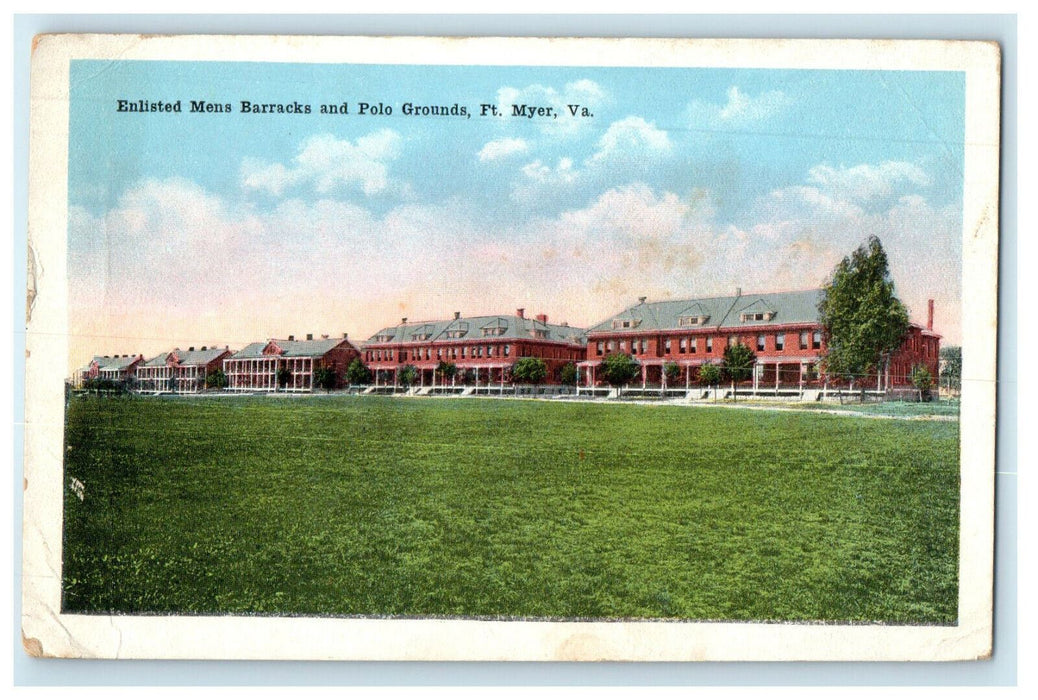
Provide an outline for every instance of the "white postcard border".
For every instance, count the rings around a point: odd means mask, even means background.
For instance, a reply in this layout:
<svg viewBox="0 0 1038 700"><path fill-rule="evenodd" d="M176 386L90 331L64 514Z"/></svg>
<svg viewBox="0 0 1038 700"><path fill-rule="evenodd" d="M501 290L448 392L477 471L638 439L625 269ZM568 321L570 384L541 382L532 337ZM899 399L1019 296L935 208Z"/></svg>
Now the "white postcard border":
<svg viewBox="0 0 1038 700"><path fill-rule="evenodd" d="M35 42L31 89L29 275L31 303L27 309L23 555L23 640L31 654L66 657L204 659L595 660L667 661L704 660L948 660L986 657L991 649L997 269L999 53L996 45L976 42L923 41L817 41L756 40L347 38L343 37L165 37L53 35ZM594 66L611 65L916 70L960 70L966 72L966 128L963 253L963 367L959 625L954 627L670 622L576 622L306 618L85 616L60 614L63 387L67 353L66 264L68 123L68 61L74 58L158 60L248 60L253 61Z"/></svg>

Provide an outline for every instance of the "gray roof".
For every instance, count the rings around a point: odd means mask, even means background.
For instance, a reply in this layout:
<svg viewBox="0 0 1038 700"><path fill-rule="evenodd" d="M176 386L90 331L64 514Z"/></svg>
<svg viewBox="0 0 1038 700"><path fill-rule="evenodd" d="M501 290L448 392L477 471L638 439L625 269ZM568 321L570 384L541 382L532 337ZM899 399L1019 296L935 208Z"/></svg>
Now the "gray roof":
<svg viewBox="0 0 1038 700"><path fill-rule="evenodd" d="M270 357L270 355L264 355L263 350L271 343L275 343L282 351L278 357L321 357L340 345L345 344L350 345L349 340L342 338L322 338L314 340L293 340L273 339L262 342L251 343L233 355L228 359L252 359Z"/></svg>
<svg viewBox="0 0 1038 700"><path fill-rule="evenodd" d="M588 334L619 331L641 331L694 330L698 328L731 329L804 323L813 324L818 322L818 303L823 291L815 289L803 291L772 293L752 293L733 296L646 302L630 307L588 329ZM680 321L694 318L704 322ZM750 314L764 314L763 320ZM625 321L631 323L626 328L622 325Z"/></svg>
<svg viewBox="0 0 1038 700"><path fill-rule="evenodd" d="M168 358L171 353L175 353L179 359L181 366L196 366L206 365L220 357L223 353L230 352L225 348L212 347L205 350L182 350L178 348L168 352L162 353L146 361L143 365L148 367L161 366L165 366Z"/></svg>
<svg viewBox="0 0 1038 700"><path fill-rule="evenodd" d="M113 356L109 357L101 356L94 356L92 362L97 362L99 369L111 369L122 370L127 368L135 362L142 358L138 355L131 355L127 356Z"/></svg>
<svg viewBox="0 0 1038 700"><path fill-rule="evenodd" d="M586 341L584 329L567 325L546 323L533 318L520 317L516 315L491 315L487 316L463 317L445 320L415 322L383 328L369 338L365 344L402 344L427 341L464 341L502 339L528 339L533 338L558 342L582 344Z"/></svg>

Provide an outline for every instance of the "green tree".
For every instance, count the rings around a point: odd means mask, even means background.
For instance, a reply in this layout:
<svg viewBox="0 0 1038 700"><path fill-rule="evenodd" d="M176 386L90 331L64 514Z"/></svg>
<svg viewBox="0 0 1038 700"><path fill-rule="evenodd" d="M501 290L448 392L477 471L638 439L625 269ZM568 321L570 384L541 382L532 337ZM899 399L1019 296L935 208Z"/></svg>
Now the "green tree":
<svg viewBox="0 0 1038 700"><path fill-rule="evenodd" d="M946 389L959 390L961 387L961 380L962 364L961 347L957 346L941 347L940 354L941 363L940 374L940 382Z"/></svg>
<svg viewBox="0 0 1038 700"><path fill-rule="evenodd" d="M511 369L511 373L514 383L540 384L546 378L548 372L546 363L542 359L533 357L526 357L518 360L514 363Z"/></svg>
<svg viewBox="0 0 1038 700"><path fill-rule="evenodd" d="M663 364L663 373L667 380L668 385L675 381L680 377L681 371L681 367L675 362L671 361Z"/></svg>
<svg viewBox="0 0 1038 700"><path fill-rule="evenodd" d="M442 383L446 383L447 380L455 377L457 373L457 368L456 364L441 360L438 364L435 373L437 377L439 377Z"/></svg>
<svg viewBox="0 0 1038 700"><path fill-rule="evenodd" d="M207 389L211 388L216 389L222 389L228 387L228 380L224 372L220 369L216 369L205 376L205 385Z"/></svg>
<svg viewBox="0 0 1038 700"><path fill-rule="evenodd" d="M347 384L352 385L365 385L371 382L371 372L359 357L355 357L349 364L345 372L345 379Z"/></svg>
<svg viewBox="0 0 1038 700"><path fill-rule="evenodd" d="M711 363L703 364L699 369L698 380L701 385L708 386L716 388L722 378L722 373L721 369L718 365ZM716 400L716 392L715 397Z"/></svg>
<svg viewBox="0 0 1038 700"><path fill-rule="evenodd" d="M338 381L338 376L334 369L327 367L320 367L314 371L314 384L327 392L334 388Z"/></svg>
<svg viewBox="0 0 1038 700"><path fill-rule="evenodd" d="M615 353L606 356L603 360L600 370L602 377L612 386L618 388L630 383L641 371L640 364L629 355L624 353Z"/></svg>
<svg viewBox="0 0 1038 700"><path fill-rule="evenodd" d="M818 310L826 341L824 368L827 373L848 378L853 382L855 378L877 370L881 359L899 348L909 327L908 311L897 298L889 270L888 259L879 239L873 236L838 264L823 291Z"/></svg>
<svg viewBox="0 0 1038 700"><path fill-rule="evenodd" d="M737 399L736 384L749 379L752 375L756 361L756 355L748 346L739 343L725 347L721 368L724 375L729 378L732 384L733 399Z"/></svg>
<svg viewBox="0 0 1038 700"><path fill-rule="evenodd" d="M279 388L285 388L292 378L292 372L285 367L280 367L276 373L276 381Z"/></svg>
<svg viewBox="0 0 1038 700"><path fill-rule="evenodd" d="M577 368L575 364L570 362L560 367L559 376L561 384L569 386L573 386L576 385L578 377Z"/></svg>
<svg viewBox="0 0 1038 700"><path fill-rule="evenodd" d="M408 364L398 370L398 381L405 389L411 387L416 381L418 377L418 370L414 365Z"/></svg>
<svg viewBox="0 0 1038 700"><path fill-rule="evenodd" d="M911 375L911 380L913 385L919 392L920 400L925 401L929 400L931 396L930 392L933 386L933 378L931 373L925 365L917 364L912 368Z"/></svg>

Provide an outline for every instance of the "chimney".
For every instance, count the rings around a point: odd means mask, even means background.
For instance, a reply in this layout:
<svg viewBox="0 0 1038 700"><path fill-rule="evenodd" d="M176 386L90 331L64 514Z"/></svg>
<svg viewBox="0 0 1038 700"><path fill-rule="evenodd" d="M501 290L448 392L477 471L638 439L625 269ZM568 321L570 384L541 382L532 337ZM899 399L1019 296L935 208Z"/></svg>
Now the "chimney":
<svg viewBox="0 0 1038 700"><path fill-rule="evenodd" d="M929 298L928 302L928 306L927 329L931 331L933 330L934 312L934 300Z"/></svg>
<svg viewBox="0 0 1038 700"><path fill-rule="evenodd" d="M308 341L312 341L313 339L313 334L311 333L307 333L306 336L306 340Z"/></svg>
<svg viewBox="0 0 1038 700"><path fill-rule="evenodd" d="M741 297L742 291L741 287L737 287L736 290L736 297Z"/></svg>
<svg viewBox="0 0 1038 700"><path fill-rule="evenodd" d="M294 341L295 339L294 335L289 335L287 340L290 341Z"/></svg>
<svg viewBox="0 0 1038 700"><path fill-rule="evenodd" d="M208 349L207 346L201 346L201 351L206 351Z"/></svg>
<svg viewBox="0 0 1038 700"><path fill-rule="evenodd" d="M345 332L342 335L343 340L348 338L348 334L349 333Z"/></svg>
<svg viewBox="0 0 1038 700"><path fill-rule="evenodd" d="M454 318L455 320L459 319L461 315L460 312L461 311L455 311L454 314Z"/></svg>
<svg viewBox="0 0 1038 700"><path fill-rule="evenodd" d="M407 317L402 317L401 321L401 325L406 325L407 323Z"/></svg>
<svg viewBox="0 0 1038 700"><path fill-rule="evenodd" d="M644 304L646 301L647 297L645 296L640 296L642 297L638 297L639 303L640 304Z"/></svg>
<svg viewBox="0 0 1038 700"><path fill-rule="evenodd" d="M329 335L327 334L322 334L321 338L324 339L329 339Z"/></svg>
<svg viewBox="0 0 1038 700"><path fill-rule="evenodd" d="M548 316L547 315L542 313L543 314L537 314L536 316L536 320L542 323L547 324L548 320Z"/></svg>
<svg viewBox="0 0 1038 700"><path fill-rule="evenodd" d="M225 350L229 350L229 345L225 345Z"/></svg>
<svg viewBox="0 0 1038 700"><path fill-rule="evenodd" d="M516 311L516 316L522 319L526 318L524 314L525 310L526 309L522 308L517 308Z"/></svg>

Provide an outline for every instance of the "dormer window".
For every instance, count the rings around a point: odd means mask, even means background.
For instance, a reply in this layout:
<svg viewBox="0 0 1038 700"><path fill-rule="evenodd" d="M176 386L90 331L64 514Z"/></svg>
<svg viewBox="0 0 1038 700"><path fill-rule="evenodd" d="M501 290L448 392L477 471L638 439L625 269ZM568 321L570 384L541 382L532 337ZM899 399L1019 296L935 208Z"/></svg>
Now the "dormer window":
<svg viewBox="0 0 1038 700"><path fill-rule="evenodd" d="M548 329L533 329L530 335L536 339L547 339L549 334Z"/></svg>
<svg viewBox="0 0 1038 700"><path fill-rule="evenodd" d="M759 312L755 311L753 312L745 312L741 314L740 319L742 322L765 321L769 321L773 319L776 313L770 311L764 312Z"/></svg>
<svg viewBox="0 0 1038 700"><path fill-rule="evenodd" d="M486 327L481 329L483 337L502 336L506 330L506 327L502 326L495 326L491 327Z"/></svg>
<svg viewBox="0 0 1038 700"><path fill-rule="evenodd" d="M613 329L627 329L636 328L641 323L641 319L614 319L612 324Z"/></svg>
<svg viewBox="0 0 1038 700"><path fill-rule="evenodd" d="M700 326L705 324L710 319L709 315L688 315L679 317L679 326L687 327L688 326Z"/></svg>
<svg viewBox="0 0 1038 700"><path fill-rule="evenodd" d="M385 334L380 334L376 336L376 342L390 342L394 339L394 334L390 334L384 333Z"/></svg>

